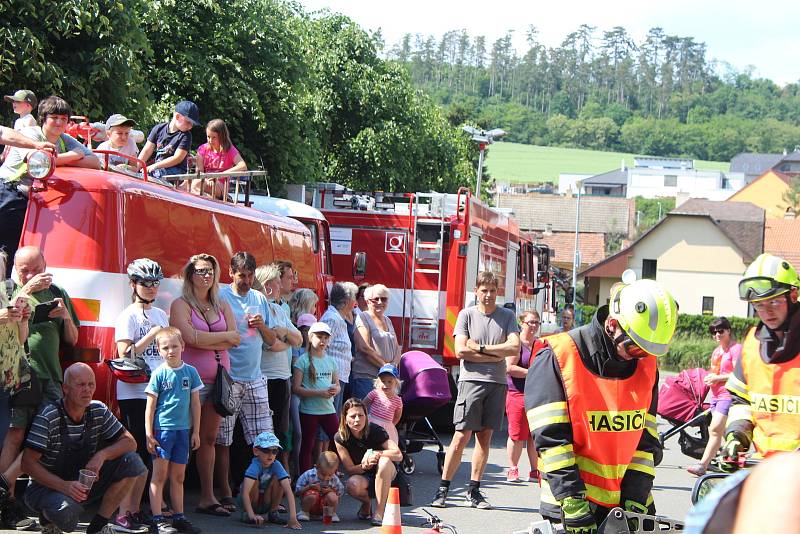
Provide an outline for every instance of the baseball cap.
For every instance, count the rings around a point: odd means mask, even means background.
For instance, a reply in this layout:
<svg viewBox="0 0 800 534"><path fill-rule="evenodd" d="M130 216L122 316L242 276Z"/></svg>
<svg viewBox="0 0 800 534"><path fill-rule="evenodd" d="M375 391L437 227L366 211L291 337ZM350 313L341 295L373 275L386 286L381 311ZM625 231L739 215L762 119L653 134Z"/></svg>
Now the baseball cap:
<svg viewBox="0 0 800 534"><path fill-rule="evenodd" d="M136 122L132 119L128 119L128 118L121 114L113 114L107 119L106 123L106 127L109 128L115 126L125 125L128 126L136 126Z"/></svg>
<svg viewBox="0 0 800 534"><path fill-rule="evenodd" d="M326 334L330 336L331 334L331 329L326 323L322 322L316 322L310 326L309 330L309 334L316 333L322 333Z"/></svg>
<svg viewBox="0 0 800 534"><path fill-rule="evenodd" d="M385 374L391 374L394 378L399 378L399 373L398 369L394 365L387 363L380 368L378 372L378 376Z"/></svg>
<svg viewBox="0 0 800 534"><path fill-rule="evenodd" d="M187 118L196 126L200 125L199 110L196 104L187 100L178 102L175 107L175 112L179 113Z"/></svg>
<svg viewBox="0 0 800 534"><path fill-rule="evenodd" d="M273 432L266 431L259 434L253 442L253 446L262 449L266 449L276 447L282 450L282 448L278 439Z"/></svg>
<svg viewBox="0 0 800 534"><path fill-rule="evenodd" d="M37 99L35 95L32 91L28 90L21 89L16 91L13 95L8 95L4 96L4 100L10 102L14 101L19 102L26 102L35 108L37 103Z"/></svg>
<svg viewBox="0 0 800 534"><path fill-rule="evenodd" d="M300 315L297 320L297 327L306 326L310 327L316 322L316 318L313 315L309 313L305 313Z"/></svg>

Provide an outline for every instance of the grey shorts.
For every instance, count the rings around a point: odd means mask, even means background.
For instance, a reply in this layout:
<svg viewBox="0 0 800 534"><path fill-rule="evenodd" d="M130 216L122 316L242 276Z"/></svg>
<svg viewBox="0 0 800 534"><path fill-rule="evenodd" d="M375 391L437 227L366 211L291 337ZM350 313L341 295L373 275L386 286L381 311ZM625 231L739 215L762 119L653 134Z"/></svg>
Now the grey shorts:
<svg viewBox="0 0 800 534"><path fill-rule="evenodd" d="M453 422L456 430L462 430L479 431L487 428L497 431L501 430L505 411L505 402L507 391L507 385L493 382L461 381L458 385L458 390L453 417Z"/></svg>

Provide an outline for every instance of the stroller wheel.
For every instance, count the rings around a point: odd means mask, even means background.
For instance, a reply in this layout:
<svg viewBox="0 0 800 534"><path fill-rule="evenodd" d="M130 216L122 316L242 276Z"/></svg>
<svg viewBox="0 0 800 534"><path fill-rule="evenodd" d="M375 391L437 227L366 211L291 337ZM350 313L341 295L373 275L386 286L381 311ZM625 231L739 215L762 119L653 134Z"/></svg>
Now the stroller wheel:
<svg viewBox="0 0 800 534"><path fill-rule="evenodd" d="M401 466L402 470L406 475L410 475L414 473L415 469L415 463L412 457L408 455L404 455Z"/></svg>
<svg viewBox="0 0 800 534"><path fill-rule="evenodd" d="M436 453L437 461L437 469L439 473L440 474L444 473L443 472L445 457L445 452L441 451Z"/></svg>

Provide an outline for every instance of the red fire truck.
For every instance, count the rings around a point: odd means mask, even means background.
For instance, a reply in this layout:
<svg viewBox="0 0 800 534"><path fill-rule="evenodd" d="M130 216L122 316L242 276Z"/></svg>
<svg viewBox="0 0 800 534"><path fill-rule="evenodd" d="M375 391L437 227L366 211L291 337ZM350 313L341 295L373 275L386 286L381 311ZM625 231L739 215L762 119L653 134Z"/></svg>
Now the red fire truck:
<svg viewBox="0 0 800 534"><path fill-rule="evenodd" d="M97 376L96 398L115 405L114 389L110 373L102 361L115 357L114 328L116 317L132 300L126 272L128 262L141 257L148 257L160 263L167 278L162 282L156 306L169 311L171 301L181 294L180 272L191 255L204 252L214 255L220 263L222 280L228 281L228 261L235 252L245 250L253 253L260 265L279 259L292 260L297 272L300 286L314 289L323 299L332 280L327 255L327 225L322 217L311 217L306 225L285 216L267 213L245 206L238 195L224 201L199 196L172 186L111 171L62 167L43 174L33 185L20 244L41 247L55 282L66 290L72 299L81 322L77 349L68 361L62 357L64 367L76 360L91 364ZM307 214L313 214L311 207L298 205Z"/></svg>
<svg viewBox="0 0 800 534"><path fill-rule="evenodd" d="M442 358L445 365L456 365L453 331L458 311L474 303L474 286L478 272L489 270L500 278L498 305L513 305L518 313L527 310L549 311L549 292L543 290L547 285L548 248L534 243L529 237L521 232L513 219L486 205L464 187L456 194L424 193L356 193L334 184L319 184L306 193L312 205L320 210L330 225L332 273L336 279L385 284L389 289L391 297L387 313L392 318L403 350L420 349Z"/></svg>

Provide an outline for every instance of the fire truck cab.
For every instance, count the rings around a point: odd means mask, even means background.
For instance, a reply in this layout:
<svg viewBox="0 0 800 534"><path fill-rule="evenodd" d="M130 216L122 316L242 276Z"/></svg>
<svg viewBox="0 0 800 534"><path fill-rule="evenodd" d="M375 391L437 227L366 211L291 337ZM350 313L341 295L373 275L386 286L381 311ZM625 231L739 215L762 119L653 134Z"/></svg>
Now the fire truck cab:
<svg viewBox="0 0 800 534"><path fill-rule="evenodd" d="M359 193L335 184L318 184L304 192L312 206L320 210L330 225L332 273L336 279L387 285L391 294L387 315L393 320L402 350L420 349L440 358L445 366L456 366L453 332L458 311L475 302L474 289L478 272L489 270L500 279L497 302L519 312L546 307L547 291L540 291L544 286L540 276L541 252L519 229L514 219L485 205L466 188L461 188L457 194L427 193Z"/></svg>

